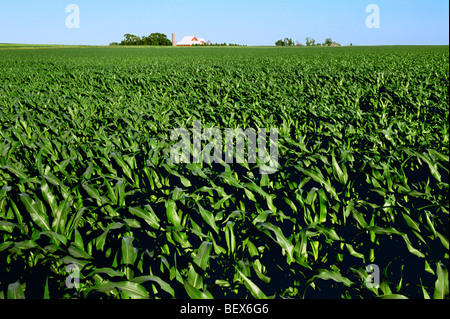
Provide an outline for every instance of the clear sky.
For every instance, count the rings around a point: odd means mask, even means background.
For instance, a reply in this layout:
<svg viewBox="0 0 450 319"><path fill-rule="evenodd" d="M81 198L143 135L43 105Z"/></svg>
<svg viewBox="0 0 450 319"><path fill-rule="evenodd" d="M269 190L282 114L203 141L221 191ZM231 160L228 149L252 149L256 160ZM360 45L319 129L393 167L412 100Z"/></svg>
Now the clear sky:
<svg viewBox="0 0 450 319"><path fill-rule="evenodd" d="M0 0L0 43L61 44L107 45L111 42L120 42L126 32L140 36L156 32L165 33L171 40L171 33L177 33L179 41L184 35L194 35L216 43L233 43L251 45L274 45L275 41L288 37L305 44L305 37L311 37L322 43L329 37L342 44L366 45L449 44L449 0L269 0L89 0ZM367 28L366 18L371 14L366 12L366 7L371 4L379 6L380 28ZM66 13L66 7L71 4L76 4L80 10L79 19L79 28L68 28L65 21L71 13Z"/></svg>

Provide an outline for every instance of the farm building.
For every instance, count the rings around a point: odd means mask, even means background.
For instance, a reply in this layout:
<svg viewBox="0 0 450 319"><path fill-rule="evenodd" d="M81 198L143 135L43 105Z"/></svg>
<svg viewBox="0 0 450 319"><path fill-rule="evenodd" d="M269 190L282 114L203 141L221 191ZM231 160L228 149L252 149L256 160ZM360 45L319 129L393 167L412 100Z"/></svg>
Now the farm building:
<svg viewBox="0 0 450 319"><path fill-rule="evenodd" d="M181 41L177 43L177 46L191 46L197 44L205 44L206 40L202 38L198 38L194 36L185 36Z"/></svg>

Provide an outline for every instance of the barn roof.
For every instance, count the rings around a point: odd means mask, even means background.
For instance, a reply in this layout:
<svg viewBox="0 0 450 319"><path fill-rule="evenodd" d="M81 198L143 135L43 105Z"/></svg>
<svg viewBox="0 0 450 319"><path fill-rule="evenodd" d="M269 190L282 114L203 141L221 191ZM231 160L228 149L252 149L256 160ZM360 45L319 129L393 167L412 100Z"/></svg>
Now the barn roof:
<svg viewBox="0 0 450 319"><path fill-rule="evenodd" d="M205 43L205 40L202 38L198 38L194 36L185 36L181 41L176 44L179 45L186 45L201 44Z"/></svg>

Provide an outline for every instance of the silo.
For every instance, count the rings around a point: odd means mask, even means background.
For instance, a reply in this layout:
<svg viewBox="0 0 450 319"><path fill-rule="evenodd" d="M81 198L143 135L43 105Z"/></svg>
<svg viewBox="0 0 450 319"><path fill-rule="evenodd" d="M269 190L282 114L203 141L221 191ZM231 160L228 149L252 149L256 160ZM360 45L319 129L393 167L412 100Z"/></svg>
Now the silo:
<svg viewBox="0 0 450 319"><path fill-rule="evenodd" d="M177 37L176 33L172 33L172 46L177 46Z"/></svg>

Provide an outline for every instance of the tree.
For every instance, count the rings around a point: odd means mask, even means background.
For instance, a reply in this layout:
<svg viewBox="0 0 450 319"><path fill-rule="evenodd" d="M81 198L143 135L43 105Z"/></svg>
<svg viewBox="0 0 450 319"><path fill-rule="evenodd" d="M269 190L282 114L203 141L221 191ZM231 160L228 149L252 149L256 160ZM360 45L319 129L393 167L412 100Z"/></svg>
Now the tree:
<svg viewBox="0 0 450 319"><path fill-rule="evenodd" d="M153 33L148 36L142 38L145 45L160 46L168 46L172 45L172 42L168 39L166 35L161 33Z"/></svg>
<svg viewBox="0 0 450 319"><path fill-rule="evenodd" d="M292 38L285 38L284 41L284 46L294 46L294 40L293 42Z"/></svg>
<svg viewBox="0 0 450 319"><path fill-rule="evenodd" d="M327 38L325 41L325 45L327 46L331 46L333 44L333 40L331 38Z"/></svg>
<svg viewBox="0 0 450 319"><path fill-rule="evenodd" d="M276 41L275 45L278 46L294 46L295 44L292 38L285 38L284 40L280 40Z"/></svg>
<svg viewBox="0 0 450 319"><path fill-rule="evenodd" d="M121 45L138 45L141 40L139 37L131 34L126 34L124 35L124 39L121 43Z"/></svg>
<svg viewBox="0 0 450 319"><path fill-rule="evenodd" d="M161 33L153 33L148 36L143 36L142 38L135 35L129 34L125 34L124 36L124 40L119 44L122 45L143 45L164 46L168 46L172 45L172 43L167 37L167 36Z"/></svg>
<svg viewBox="0 0 450 319"><path fill-rule="evenodd" d="M315 39L313 38L307 37L306 40L306 45L309 46L314 46L315 44Z"/></svg>

